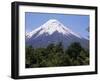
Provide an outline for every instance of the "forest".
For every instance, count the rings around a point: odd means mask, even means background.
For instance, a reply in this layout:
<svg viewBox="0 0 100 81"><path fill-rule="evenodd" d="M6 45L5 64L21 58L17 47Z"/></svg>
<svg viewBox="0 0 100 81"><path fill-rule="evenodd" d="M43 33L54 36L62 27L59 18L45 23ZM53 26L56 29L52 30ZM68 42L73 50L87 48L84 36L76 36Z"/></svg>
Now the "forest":
<svg viewBox="0 0 100 81"><path fill-rule="evenodd" d="M49 44L47 47L43 48L34 48L31 46L26 46L25 48L26 52L25 57L25 68L30 68L45 67L56 67L60 66L58 67L63 66L76 66L89 65L89 49L84 49L81 45L80 43L76 42L72 43L68 48L64 49L66 48L63 48L63 46L61 42L57 44Z"/></svg>

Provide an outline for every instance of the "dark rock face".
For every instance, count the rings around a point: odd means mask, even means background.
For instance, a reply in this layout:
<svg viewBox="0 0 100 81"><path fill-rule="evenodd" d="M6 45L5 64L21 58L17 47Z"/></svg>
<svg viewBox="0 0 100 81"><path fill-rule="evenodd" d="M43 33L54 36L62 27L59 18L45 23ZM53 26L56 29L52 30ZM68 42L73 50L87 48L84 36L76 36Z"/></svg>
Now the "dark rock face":
<svg viewBox="0 0 100 81"><path fill-rule="evenodd" d="M45 47L52 43L56 44L57 43L62 42L62 46L63 44L64 48L67 48L71 43L75 42L79 42L82 46L84 48L88 48L89 44L88 46L89 42L88 40L83 38L79 38L71 34L67 35L64 35L56 31L57 32L55 32L51 35L50 35L47 33L45 33L37 37L36 38L37 35L36 34L29 39L26 39L26 45L31 45L36 48L41 47ZM37 32L37 34L38 34L38 33Z"/></svg>

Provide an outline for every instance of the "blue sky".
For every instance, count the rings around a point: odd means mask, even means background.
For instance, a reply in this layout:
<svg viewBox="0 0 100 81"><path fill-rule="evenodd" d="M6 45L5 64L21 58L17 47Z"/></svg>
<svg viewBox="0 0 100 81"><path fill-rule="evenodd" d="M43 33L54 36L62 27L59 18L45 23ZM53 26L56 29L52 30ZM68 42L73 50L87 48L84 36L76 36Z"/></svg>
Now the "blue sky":
<svg viewBox="0 0 100 81"><path fill-rule="evenodd" d="M89 25L89 16L87 15L80 15L66 14L56 14L52 13L54 14L48 13L37 13L29 12L25 12L25 24L26 32L29 32L36 28L40 26L50 19L56 19L62 23L64 25L70 29L74 32L82 36L83 37L88 38L88 34L87 30L86 30Z"/></svg>

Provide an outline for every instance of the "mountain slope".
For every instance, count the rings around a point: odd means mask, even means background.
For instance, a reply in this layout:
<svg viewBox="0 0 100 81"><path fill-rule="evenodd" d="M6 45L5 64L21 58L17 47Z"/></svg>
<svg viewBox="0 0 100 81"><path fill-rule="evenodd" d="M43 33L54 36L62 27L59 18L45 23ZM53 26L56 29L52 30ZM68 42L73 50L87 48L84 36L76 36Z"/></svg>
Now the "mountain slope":
<svg viewBox="0 0 100 81"><path fill-rule="evenodd" d="M45 47L51 43L57 43L62 42L63 45L66 49L71 43L75 42L77 42L81 43L81 44L84 48L88 48L88 40L85 39L75 33L68 28L66 27L61 23L57 20L53 19L51 19L45 23L41 26L31 32L27 33L26 36L26 44L28 45L32 45L34 47Z"/></svg>

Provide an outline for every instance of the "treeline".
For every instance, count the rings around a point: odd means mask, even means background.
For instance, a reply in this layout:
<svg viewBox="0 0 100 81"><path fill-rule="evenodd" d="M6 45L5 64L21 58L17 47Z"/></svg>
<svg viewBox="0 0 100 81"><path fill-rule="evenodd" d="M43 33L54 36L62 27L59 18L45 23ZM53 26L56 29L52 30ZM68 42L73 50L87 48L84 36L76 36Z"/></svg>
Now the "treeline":
<svg viewBox="0 0 100 81"><path fill-rule="evenodd" d="M56 44L51 44L49 45L45 48L34 48L31 46L26 46L26 53L25 60L26 58L25 62L26 61L25 67L27 68L42 67L46 67L61 66L71 66L84 65L88 65L89 63L89 50L87 50L81 47L83 46L79 45L81 44L76 42L74 43L73 43L66 49L64 49L62 43Z"/></svg>

